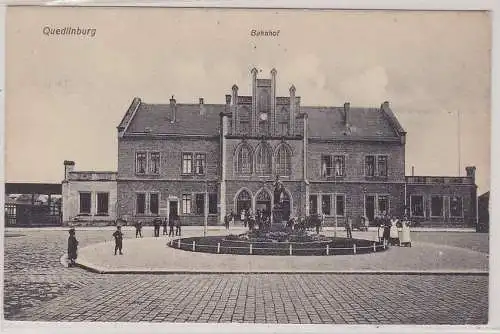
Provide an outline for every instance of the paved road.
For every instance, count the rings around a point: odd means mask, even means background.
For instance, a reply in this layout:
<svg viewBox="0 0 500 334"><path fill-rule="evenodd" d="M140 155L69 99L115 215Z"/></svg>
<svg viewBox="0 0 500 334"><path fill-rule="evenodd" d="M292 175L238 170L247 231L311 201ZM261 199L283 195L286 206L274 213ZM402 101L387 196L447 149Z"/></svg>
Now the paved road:
<svg viewBox="0 0 500 334"><path fill-rule="evenodd" d="M434 324L482 324L487 322L488 302L488 278L484 276L339 275L314 274L278 275L102 275L94 274L75 268L63 268L59 262L60 255L65 251L67 236L66 231L25 231L8 232L5 241L5 275L4 312L6 320L75 321L140 321L298 323ZM110 231L89 230L77 232L81 246L110 239Z"/></svg>

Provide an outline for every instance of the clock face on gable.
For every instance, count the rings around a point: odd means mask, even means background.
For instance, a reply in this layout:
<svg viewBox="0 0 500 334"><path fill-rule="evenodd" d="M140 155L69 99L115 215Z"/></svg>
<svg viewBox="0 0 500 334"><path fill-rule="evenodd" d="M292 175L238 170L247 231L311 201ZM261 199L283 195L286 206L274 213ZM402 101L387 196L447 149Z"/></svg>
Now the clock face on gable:
<svg viewBox="0 0 500 334"><path fill-rule="evenodd" d="M260 114L259 116L262 121L266 121L268 118L268 114L266 113L260 113Z"/></svg>

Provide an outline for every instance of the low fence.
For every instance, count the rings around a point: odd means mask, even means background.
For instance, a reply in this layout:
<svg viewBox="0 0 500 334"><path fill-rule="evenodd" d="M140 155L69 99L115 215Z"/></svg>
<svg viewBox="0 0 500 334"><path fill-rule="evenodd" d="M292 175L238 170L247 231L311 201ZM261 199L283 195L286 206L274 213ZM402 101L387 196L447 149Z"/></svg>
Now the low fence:
<svg viewBox="0 0 500 334"><path fill-rule="evenodd" d="M198 252L222 254L245 255L277 255L316 256L341 255L350 255L372 253L386 250L388 247L386 242L366 242L371 244L360 246L354 243L351 247L333 247L329 244L321 244L316 247L306 247L309 245L302 243L284 243L262 242L249 243L239 242L239 245L225 245L220 242L213 245L205 244L198 242L192 238L179 239L169 241L170 247L187 251Z"/></svg>

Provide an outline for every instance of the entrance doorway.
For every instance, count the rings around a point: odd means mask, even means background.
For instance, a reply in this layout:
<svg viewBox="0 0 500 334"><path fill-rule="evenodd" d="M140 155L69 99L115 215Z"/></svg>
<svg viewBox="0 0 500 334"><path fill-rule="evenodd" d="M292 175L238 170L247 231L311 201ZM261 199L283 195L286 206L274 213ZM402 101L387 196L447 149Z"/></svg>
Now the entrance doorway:
<svg viewBox="0 0 500 334"><path fill-rule="evenodd" d="M365 195L365 214L369 221L371 222L374 220L375 214L375 196L371 195L367 195L366 197Z"/></svg>
<svg viewBox="0 0 500 334"><path fill-rule="evenodd" d="M176 216L178 216L178 201L176 200L170 200L169 203L169 217Z"/></svg>
<svg viewBox="0 0 500 334"><path fill-rule="evenodd" d="M236 208L237 212L235 213L238 219L241 215L241 213L244 209L246 213L247 212L248 212L252 205L252 202L250 194L246 190L242 190L239 194L236 200Z"/></svg>

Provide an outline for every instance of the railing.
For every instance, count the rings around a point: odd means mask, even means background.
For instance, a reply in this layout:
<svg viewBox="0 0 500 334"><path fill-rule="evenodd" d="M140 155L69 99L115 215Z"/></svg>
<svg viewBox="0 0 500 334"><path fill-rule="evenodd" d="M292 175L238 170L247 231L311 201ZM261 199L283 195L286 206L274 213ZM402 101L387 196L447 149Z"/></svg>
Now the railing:
<svg viewBox="0 0 500 334"><path fill-rule="evenodd" d="M78 171L74 172L70 172L69 175L69 180L74 181L115 181L117 176L117 172L95 172L93 171L89 172L85 172Z"/></svg>
<svg viewBox="0 0 500 334"><path fill-rule="evenodd" d="M451 177L431 176L407 176L406 179L407 184L469 184L473 184L472 178L468 177Z"/></svg>
<svg viewBox="0 0 500 334"><path fill-rule="evenodd" d="M182 242L180 238L175 240L172 240L167 244L171 247L187 251L198 252L222 254L255 255L327 255L342 255L371 253L386 250L388 246L386 241L382 242L373 242L368 246L358 246L354 244L350 247L331 247L328 243L322 247L308 248L293 246L293 243L288 243L288 248L284 243L281 247L256 247L255 244L260 245L270 244L276 246L276 243L268 242L264 242L248 243L243 246L223 246L220 242L215 245L197 243L194 241Z"/></svg>

